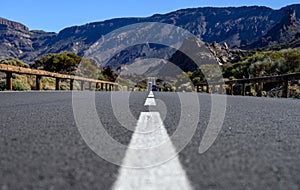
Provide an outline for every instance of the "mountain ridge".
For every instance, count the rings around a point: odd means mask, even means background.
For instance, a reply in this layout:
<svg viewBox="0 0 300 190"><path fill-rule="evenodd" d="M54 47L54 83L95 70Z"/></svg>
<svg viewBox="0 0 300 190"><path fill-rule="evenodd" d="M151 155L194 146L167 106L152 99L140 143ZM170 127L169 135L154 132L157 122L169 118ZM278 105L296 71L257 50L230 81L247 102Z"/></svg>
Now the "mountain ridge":
<svg viewBox="0 0 300 190"><path fill-rule="evenodd" d="M268 7L260 6L226 7L222 8L208 7L182 9L165 14L155 14L149 17L138 17L116 18L99 22L92 22L84 25L68 27L56 33L37 30L30 30L24 25L20 23L0 18L0 44L2 48L0 50L0 59L11 57L18 58L28 63L32 63L35 58L48 53L58 53L62 51L72 51L79 55L83 55L86 50L100 38L110 32L116 29L130 24L134 24L144 22L159 22L168 24L172 24L187 30L205 42L211 43L215 42L220 43L226 42L230 48L235 47L243 49L248 49L251 44L253 48L259 48L261 44L254 45L270 32L269 31L281 22L288 10L294 10L297 24L300 20L300 4L294 4L275 10ZM300 25L297 25L288 39L293 39L297 34Z"/></svg>

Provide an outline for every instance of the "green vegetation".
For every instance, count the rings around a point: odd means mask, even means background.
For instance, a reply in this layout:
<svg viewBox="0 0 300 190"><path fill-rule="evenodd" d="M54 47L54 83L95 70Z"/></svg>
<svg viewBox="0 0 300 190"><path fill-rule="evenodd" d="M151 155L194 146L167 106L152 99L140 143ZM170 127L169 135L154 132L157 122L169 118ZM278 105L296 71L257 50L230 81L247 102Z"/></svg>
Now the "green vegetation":
<svg viewBox="0 0 300 190"><path fill-rule="evenodd" d="M36 59L31 67L31 68L35 69L39 69L63 74L75 75L84 77L89 78L98 79L108 81L116 81L117 75L110 67L104 68L98 68L95 60L87 59L79 56L74 53L70 52L62 52L58 54L48 54ZM26 90L35 89L35 76L21 75L13 74L13 90ZM41 80L43 90L55 90L55 78L42 77L42 82ZM12 58L8 58L0 61L1 64L6 64L15 66L24 67L28 68L29 66L21 61L17 59ZM68 90L70 89L68 80L61 80L61 90ZM5 90L6 85L4 80L1 80L0 90ZM80 89L80 85L75 80L74 85L74 89ZM0 77L4 79L5 75L1 74Z"/></svg>
<svg viewBox="0 0 300 190"><path fill-rule="evenodd" d="M102 68L101 72L98 78L100 80L112 81L116 81L116 80L118 76L110 67L105 67L107 68Z"/></svg>
<svg viewBox="0 0 300 190"><path fill-rule="evenodd" d="M300 72L300 48L295 49L290 49L277 51L273 51L259 52L249 57L244 58L242 61L234 64L229 63L223 67L223 72L224 78L229 78L231 77L239 79L246 78L253 78L257 77L270 76L286 74L291 73Z"/></svg>
<svg viewBox="0 0 300 190"><path fill-rule="evenodd" d="M35 60L34 65L33 63L32 68L46 70L46 71L55 72L59 73L64 74L76 75L88 78L92 78L101 80L114 81L116 80L117 76L114 72L110 67L104 68L98 68L95 60L84 58L79 56L74 53L70 52L62 52L58 54L48 54L41 57Z"/></svg>
<svg viewBox="0 0 300 190"><path fill-rule="evenodd" d="M254 55L242 58L241 62L233 63L229 63L225 65L220 67L221 70L225 79L236 79L251 78L268 76L272 76L286 74L300 72L300 47L295 49L288 49L277 51L272 51L258 52ZM194 85L206 81L206 77L210 80L218 80L219 75L215 66L209 65L202 65L199 69L192 73L187 73Z"/></svg>
<svg viewBox="0 0 300 190"><path fill-rule="evenodd" d="M82 58L74 53L70 52L63 52L59 54L48 54L41 57L35 60L33 66L32 64L32 68L45 70L47 71L60 73L65 74L75 74L75 72L79 65L82 59Z"/></svg>
<svg viewBox="0 0 300 190"><path fill-rule="evenodd" d="M21 67L29 68L29 66L21 61L17 59L13 58L8 58L3 60L2 61L1 59L0 64L4 64L9 65Z"/></svg>
<svg viewBox="0 0 300 190"><path fill-rule="evenodd" d="M156 83L158 88L164 91L192 91L193 84L197 84L207 81L205 80L218 81L221 77L219 72L221 69L224 79L237 79L250 78L279 75L291 73L300 72L300 48L275 51L264 51L258 52L252 55L243 57L240 62L234 63L229 63L223 66L207 65L202 65L197 71L183 73L177 76L173 79L157 79ZM109 67L105 68L99 68L94 60L83 58L71 52L62 52L58 54L48 54L36 59L32 67L32 68L45 70L58 73L76 75L91 78L109 81L115 81L118 77L116 73ZM14 74L13 87L14 90L26 90L35 89L35 76L18 75ZM121 88L128 89L140 90L142 91L147 89L147 79L132 76L134 78L126 79L117 79L125 85L120 84ZM42 79L42 88L45 90L55 90L55 79L44 77ZM23 67L29 67L28 65L17 59L9 58L4 60L0 61L1 64L5 64ZM61 90L69 90L69 81L65 80L61 80ZM5 80L0 80L0 90L5 90ZM74 89L79 89L80 84L75 83Z"/></svg>
<svg viewBox="0 0 300 190"><path fill-rule="evenodd" d="M83 58L81 58L80 65L79 63L78 68L74 68L76 69L76 75L82 76L83 77L96 79L99 78L100 72L101 71L97 68L96 63L94 60Z"/></svg>
<svg viewBox="0 0 300 190"><path fill-rule="evenodd" d="M169 81L167 80L157 79L156 82L157 87L163 91L168 92L176 91L175 90L175 88L174 84L171 84L175 82L170 80Z"/></svg>
<svg viewBox="0 0 300 190"><path fill-rule="evenodd" d="M296 48L294 49L287 49L276 51L266 51L256 52L255 54L241 58L241 61L236 63L229 63L223 66L220 66L223 76L224 80L233 79L255 78L259 77L274 76L295 73L300 72L300 48ZM218 81L219 74L215 71L219 70L213 66L209 65L202 65L201 68L192 73L186 73L190 78L194 85L204 82L208 80L213 81ZM260 92L261 95L270 96L275 96L270 94L275 92L277 93L276 97L282 96L283 87L282 84L274 83L264 84L264 91ZM300 81L291 81L290 95L293 97L299 97L299 87ZM248 95L255 95L258 87L254 85L248 87L248 92L251 91ZM234 94L240 94L241 89L241 85L234 85Z"/></svg>
<svg viewBox="0 0 300 190"><path fill-rule="evenodd" d="M174 84L172 88L172 92L173 90L176 91L183 91L188 92L192 91L192 84L190 78L192 74L191 72L186 72L188 73L182 73L177 75L175 79L173 80L173 84Z"/></svg>
<svg viewBox="0 0 300 190"><path fill-rule="evenodd" d="M144 79L138 82L137 83L134 87L135 91L146 91L147 90L147 86L148 80L146 79Z"/></svg>
<svg viewBox="0 0 300 190"><path fill-rule="evenodd" d="M19 80L13 80L13 90L16 91L27 91L31 89L29 85ZM6 82L5 80L1 80L0 83L0 91L4 91L6 88Z"/></svg>

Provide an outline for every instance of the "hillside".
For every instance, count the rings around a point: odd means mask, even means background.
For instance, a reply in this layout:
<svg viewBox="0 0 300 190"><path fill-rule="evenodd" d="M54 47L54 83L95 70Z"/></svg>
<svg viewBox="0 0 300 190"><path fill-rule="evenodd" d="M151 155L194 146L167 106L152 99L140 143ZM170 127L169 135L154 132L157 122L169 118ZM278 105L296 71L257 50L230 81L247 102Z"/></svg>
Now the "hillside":
<svg viewBox="0 0 300 190"><path fill-rule="evenodd" d="M18 58L28 63L32 63L35 58L48 53L57 53L63 51L71 51L80 55L104 35L118 28L131 24L143 22L156 22L172 24L183 28L195 35L205 42L211 43L215 42L222 43L226 42L229 48L235 47L243 49L256 48L278 43L288 40L291 40L300 34L299 24L300 16L300 4L287 6L277 11L267 7L260 7L256 6L246 7L213 8L209 7L203 8L197 8L180 10L163 15L157 14L150 17L142 18L119 18L100 22L90 23L85 25L66 28L58 33L39 31L31 31L25 26L19 23L0 18L0 59L11 57ZM134 59L138 56L142 55L141 51L146 52L143 56L147 57L153 55L153 50L141 45L137 50L136 57L123 57L123 60ZM282 31L279 34L275 31ZM261 43L264 38L265 43Z"/></svg>

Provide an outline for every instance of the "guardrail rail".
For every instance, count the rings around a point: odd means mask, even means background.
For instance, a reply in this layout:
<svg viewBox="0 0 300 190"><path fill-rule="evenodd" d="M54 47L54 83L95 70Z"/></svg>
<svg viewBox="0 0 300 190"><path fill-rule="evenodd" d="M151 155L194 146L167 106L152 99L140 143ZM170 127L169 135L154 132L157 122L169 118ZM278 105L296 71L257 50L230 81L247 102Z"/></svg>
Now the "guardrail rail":
<svg viewBox="0 0 300 190"><path fill-rule="evenodd" d="M13 73L17 74L34 75L36 76L36 90L42 90L41 85L41 81L42 77L48 77L55 78L56 80L56 86L55 90L60 90L60 82L62 79L66 79L70 80L70 90L73 90L74 84L74 80L82 82L81 83L81 90L85 90L84 87L84 82L88 82L89 84L89 90L93 89L92 88L92 83L96 83L96 88L102 90L111 91L115 90L118 85L118 83L111 82L107 81L99 80L72 75L61 74L47 71L34 69L26 68L15 66L3 64L0 64L0 71L6 73L6 88L7 90L11 90L13 89L12 82L13 77L12 76Z"/></svg>
<svg viewBox="0 0 300 190"><path fill-rule="evenodd" d="M232 95L234 94L234 85L238 85L236 84L242 85L241 95L246 96L247 91L246 89L246 85L249 84L258 84L258 88L257 90L260 94L263 90L264 86L264 84L269 83L280 83L283 85L284 89L283 97L287 98L289 97L289 93L290 81L296 80L300 80L300 73L294 73L292 74L287 74L275 76L262 77L256 78L244 79L230 80L218 82L206 82L200 83L195 85L197 93L198 92L203 91L209 93L214 90L216 86L219 86L219 93L224 94L224 85L227 85L229 88L229 94Z"/></svg>

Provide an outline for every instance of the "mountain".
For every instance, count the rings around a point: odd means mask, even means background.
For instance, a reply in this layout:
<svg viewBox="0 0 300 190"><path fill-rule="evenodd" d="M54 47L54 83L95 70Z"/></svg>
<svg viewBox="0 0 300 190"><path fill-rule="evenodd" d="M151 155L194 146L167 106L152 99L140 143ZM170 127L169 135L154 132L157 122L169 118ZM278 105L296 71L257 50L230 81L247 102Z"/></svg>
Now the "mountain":
<svg viewBox="0 0 300 190"><path fill-rule="evenodd" d="M85 25L66 28L58 33L30 30L25 26L19 23L0 18L0 59L11 57L18 58L28 63L32 63L35 58L47 53L57 53L63 51L71 51L81 55L92 45L108 33L118 28L132 24L146 22L157 22L171 24L181 27L187 30L204 42L211 43L215 42L223 44L225 41L227 48L232 48L249 49L262 47L295 39L300 34L300 4L295 4L283 8L279 10L274 10L268 7L252 6L220 8L214 8L210 7L185 9L161 15L157 14L150 17L142 18L122 18L109 20L101 22L90 23ZM112 60L110 64L117 66L134 60L138 57L147 58L159 54L159 47L146 45L142 44L134 48L135 53L131 52L132 48L128 48L129 52L116 57L117 63ZM167 53L169 58L172 56Z"/></svg>
<svg viewBox="0 0 300 190"><path fill-rule="evenodd" d="M41 49L47 48L49 43L57 34L48 32L40 31L31 31L25 26L19 23L7 20L7 19L0 18L0 60L5 58L10 57L18 58L26 62L30 62L36 57L41 55Z"/></svg>
<svg viewBox="0 0 300 190"><path fill-rule="evenodd" d="M280 43L288 42L296 38L300 35L300 21L298 20L297 19L296 14L296 10L291 8L285 11L283 16L281 20L273 27L268 31L266 35L265 35L260 39L247 47L249 49L268 46Z"/></svg>

